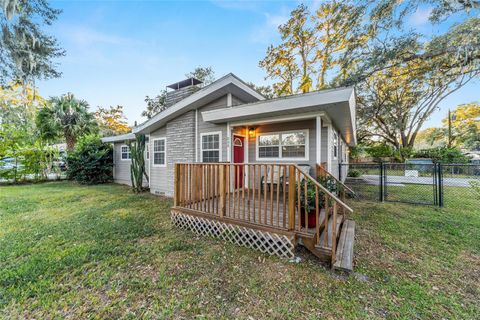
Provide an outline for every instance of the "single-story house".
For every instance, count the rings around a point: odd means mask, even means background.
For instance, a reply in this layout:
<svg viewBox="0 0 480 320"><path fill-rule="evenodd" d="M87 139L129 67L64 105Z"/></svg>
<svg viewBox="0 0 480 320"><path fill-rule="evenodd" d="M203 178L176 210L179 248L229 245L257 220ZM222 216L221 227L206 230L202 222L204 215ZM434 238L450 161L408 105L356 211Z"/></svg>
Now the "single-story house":
<svg viewBox="0 0 480 320"><path fill-rule="evenodd" d="M267 99L235 75L230 73L210 84L202 87L200 81L192 78L169 85L164 109L147 121L133 128L132 133L123 135L103 138L103 142L114 143L114 182L130 185L130 151L126 141L134 139L136 134L145 134L147 138L145 157L150 191L157 195L174 196L174 163L214 163L218 162L241 163L293 163L301 165L309 165L309 173L315 176L317 165L323 164L334 176L338 176L338 164L348 161L348 146L356 145L355 108L355 91L353 87L344 87L299 94L271 99Z"/></svg>
<svg viewBox="0 0 480 320"><path fill-rule="evenodd" d="M165 107L149 120L133 128L131 134L104 138L102 141L114 144L114 180L119 183L130 184L131 155L127 142L142 133L147 139L145 157L150 193L174 197L171 215L173 225L191 230L199 234L213 236L271 254L291 258L297 245L303 245L319 258L342 270L352 271L354 233L355 223L348 218L352 210L345 201L348 188L338 179L339 163L348 161L348 146L356 145L355 110L355 90L351 87L331 89L271 99L267 99L233 74L229 74L202 88L200 81L192 78L169 85ZM333 181L336 185L333 191L329 186Z"/></svg>

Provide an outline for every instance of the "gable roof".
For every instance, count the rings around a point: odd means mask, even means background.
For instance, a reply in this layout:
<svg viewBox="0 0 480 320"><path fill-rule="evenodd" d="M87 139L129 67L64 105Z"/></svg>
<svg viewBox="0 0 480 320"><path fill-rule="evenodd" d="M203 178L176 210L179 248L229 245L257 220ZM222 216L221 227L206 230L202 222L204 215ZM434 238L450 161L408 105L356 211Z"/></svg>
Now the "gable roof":
<svg viewBox="0 0 480 320"><path fill-rule="evenodd" d="M265 100L265 97L252 88L239 78L233 74L229 73L210 84L204 87L187 97L179 101L163 111L157 114L150 119L134 128L133 129L133 133L148 133L161 127L171 120L180 115L221 97L229 93L233 94L244 101L251 102L261 100Z"/></svg>
<svg viewBox="0 0 480 320"><path fill-rule="evenodd" d="M334 124L340 131L342 135L349 145L356 145L355 104L355 91L353 87L342 87L282 97L240 105L233 108L225 108L202 112L203 121L215 123L236 122L236 121L248 123L250 121L256 121L270 117L296 115L301 113L326 112L329 117Z"/></svg>

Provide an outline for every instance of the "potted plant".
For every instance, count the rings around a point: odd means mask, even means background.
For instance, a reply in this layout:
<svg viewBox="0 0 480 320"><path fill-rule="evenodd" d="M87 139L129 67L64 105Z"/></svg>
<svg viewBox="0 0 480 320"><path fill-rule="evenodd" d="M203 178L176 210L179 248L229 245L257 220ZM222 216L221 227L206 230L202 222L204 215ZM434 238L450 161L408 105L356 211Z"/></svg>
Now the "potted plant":
<svg viewBox="0 0 480 320"><path fill-rule="evenodd" d="M305 216L307 216L308 222L308 227L312 228L316 227L316 193L315 195L316 190L315 185L313 181L307 181L307 188L305 191L304 183L301 183L300 188L300 198L296 200L300 202L300 206L301 226L304 227L306 226L305 220ZM323 204L323 194L319 189L318 199L319 211Z"/></svg>

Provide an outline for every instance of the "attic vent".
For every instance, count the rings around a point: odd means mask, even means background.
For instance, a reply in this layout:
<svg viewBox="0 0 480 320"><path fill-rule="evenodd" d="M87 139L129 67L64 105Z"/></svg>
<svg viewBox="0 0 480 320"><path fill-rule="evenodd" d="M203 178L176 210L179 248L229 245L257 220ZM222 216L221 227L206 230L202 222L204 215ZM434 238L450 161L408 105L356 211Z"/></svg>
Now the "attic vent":
<svg viewBox="0 0 480 320"><path fill-rule="evenodd" d="M173 84L166 86L170 89L173 89L173 91L168 91L166 95L165 105L167 108L190 95L199 89L199 85L202 83L200 80L193 78L189 78Z"/></svg>

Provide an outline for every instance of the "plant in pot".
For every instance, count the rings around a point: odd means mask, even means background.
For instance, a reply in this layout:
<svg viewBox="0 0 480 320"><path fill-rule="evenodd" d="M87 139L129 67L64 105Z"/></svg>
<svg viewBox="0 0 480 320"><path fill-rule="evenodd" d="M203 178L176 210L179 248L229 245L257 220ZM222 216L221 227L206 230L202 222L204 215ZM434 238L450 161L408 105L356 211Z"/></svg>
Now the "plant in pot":
<svg viewBox="0 0 480 320"><path fill-rule="evenodd" d="M300 201L300 206L301 226L306 227L305 218L307 215L308 227L312 228L316 227L316 193L315 183L312 181L308 181L306 191L305 189L304 182L300 183L300 197L296 201ZM319 210L323 205L323 193L319 188L318 200Z"/></svg>

